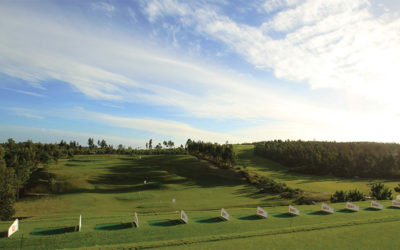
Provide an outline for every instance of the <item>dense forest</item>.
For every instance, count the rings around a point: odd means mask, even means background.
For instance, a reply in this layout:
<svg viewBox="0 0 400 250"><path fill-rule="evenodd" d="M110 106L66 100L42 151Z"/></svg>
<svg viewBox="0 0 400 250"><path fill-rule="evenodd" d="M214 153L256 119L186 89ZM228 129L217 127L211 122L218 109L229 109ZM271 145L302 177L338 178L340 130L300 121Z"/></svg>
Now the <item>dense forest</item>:
<svg viewBox="0 0 400 250"><path fill-rule="evenodd" d="M231 144L225 144L219 145L221 144L200 141L196 142L188 138L186 145L187 150L189 154L211 161L221 167L228 167L233 166L236 160L236 155Z"/></svg>
<svg viewBox="0 0 400 250"><path fill-rule="evenodd" d="M334 142L310 141L288 141L275 140L255 143L255 153L259 155L278 162L290 168L291 170L302 173L321 175L332 175L340 177L361 177L384 178L400 178L400 144L391 143L355 142L338 143Z"/></svg>
<svg viewBox="0 0 400 250"><path fill-rule="evenodd" d="M63 140L59 143L46 144L42 143L34 143L30 141L16 143L13 139L9 139L6 143L0 143L0 219L4 220L10 218L15 212L13 206L16 200L26 194L26 190L30 183L34 182L42 170L41 166L49 164L51 162L57 162L61 158L72 158L76 155L95 154L114 154L137 155L160 154L186 154L186 150L183 146L175 147L173 141L163 141L164 148L160 142L154 148L151 139L146 145L146 149L126 147L120 145L116 148L112 145L107 144L106 140L98 140L96 145L93 138L89 138L87 147L80 145L75 140L68 143Z"/></svg>

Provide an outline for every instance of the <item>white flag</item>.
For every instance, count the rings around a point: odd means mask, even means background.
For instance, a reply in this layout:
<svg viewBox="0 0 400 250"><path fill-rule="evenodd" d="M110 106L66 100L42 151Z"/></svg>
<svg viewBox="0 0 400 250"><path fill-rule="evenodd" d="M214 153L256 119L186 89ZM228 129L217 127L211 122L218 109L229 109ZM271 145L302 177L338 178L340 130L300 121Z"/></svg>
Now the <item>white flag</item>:
<svg viewBox="0 0 400 250"><path fill-rule="evenodd" d="M289 206L289 213L292 214L300 216L298 215L300 215L300 211L294 207L290 205Z"/></svg>
<svg viewBox="0 0 400 250"><path fill-rule="evenodd" d="M329 213L334 213L334 209L326 204L324 203L322 203L321 206L321 211Z"/></svg>
<svg viewBox="0 0 400 250"><path fill-rule="evenodd" d="M136 211L134 214L134 222L136 227L139 228L139 222L138 217Z"/></svg>
<svg viewBox="0 0 400 250"><path fill-rule="evenodd" d="M81 232L82 224L82 215L80 215L79 219L78 232Z"/></svg>
<svg viewBox="0 0 400 250"><path fill-rule="evenodd" d="M399 207L400 209L400 201L392 200L392 206L397 207Z"/></svg>
<svg viewBox="0 0 400 250"><path fill-rule="evenodd" d="M19 230L19 221L17 218L9 228L8 233L8 237L9 237L17 231Z"/></svg>
<svg viewBox="0 0 400 250"><path fill-rule="evenodd" d="M188 222L188 218L186 214L182 209L181 211L180 220L187 224Z"/></svg>
<svg viewBox="0 0 400 250"><path fill-rule="evenodd" d="M230 217L226 210L223 208L221 210L221 215L220 216L225 220L229 220L229 216Z"/></svg>
<svg viewBox="0 0 400 250"><path fill-rule="evenodd" d="M346 209L353 211L359 211L359 206L356 205L351 203L352 202L347 202L346 205Z"/></svg>
<svg viewBox="0 0 400 250"><path fill-rule="evenodd" d="M262 217L267 218L268 217L268 213L263 209L261 207L257 207L257 215L261 216Z"/></svg>
<svg viewBox="0 0 400 250"><path fill-rule="evenodd" d="M382 210L384 208L383 205L380 204L374 201L371 201L371 207L375 209L379 209Z"/></svg>

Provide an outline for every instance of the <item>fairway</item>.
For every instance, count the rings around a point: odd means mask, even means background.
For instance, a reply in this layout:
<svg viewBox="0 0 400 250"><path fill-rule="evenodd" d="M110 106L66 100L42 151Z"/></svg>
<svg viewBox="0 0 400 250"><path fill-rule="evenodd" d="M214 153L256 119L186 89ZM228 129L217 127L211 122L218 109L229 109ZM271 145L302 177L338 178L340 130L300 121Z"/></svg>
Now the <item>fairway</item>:
<svg viewBox="0 0 400 250"><path fill-rule="evenodd" d="M304 248L329 248L336 244L334 235L344 238L340 246L344 248L352 248L351 240L355 237L359 239L379 227L383 238L392 239L398 238L393 226L400 222L400 209L390 208L390 201L381 202L387 209L377 211L368 209L370 202L355 202L362 208L358 213L346 212L343 203L330 204L337 211L333 214L323 214L319 212L320 204L296 206L300 211L300 216L289 216L287 206L291 201L259 192L256 188L247 184L244 179L233 171L217 168L207 162L188 155L179 155L143 156L139 157L115 155L87 155L61 160L56 164L49 165L48 171L55 175L58 193L24 198L17 203L17 215L20 219L20 230L8 240L5 234L11 222L0 222L0 249L15 249L80 248L107 249L161 247L199 249L257 248L261 245L270 248L296 248L293 238ZM267 219L256 216L256 206L262 206L268 213ZM230 221L225 221L219 218L221 206L225 208L230 215ZM189 218L189 224L180 223L179 218L181 208L185 211ZM140 227L136 228L133 223L133 212L138 212ZM82 213L82 232L77 232L78 218ZM371 241L361 241L356 247L364 247ZM253 160L242 158L243 152L239 152L240 162ZM388 240L382 247L393 247L392 242ZM261 164L263 159L254 157L254 162ZM149 183L142 183L146 177ZM376 242L373 247L381 247ZM274 174L270 168L267 173Z"/></svg>
<svg viewBox="0 0 400 250"><path fill-rule="evenodd" d="M56 181L62 190L56 195L48 195L39 199L34 197L24 199L17 203L17 216L28 217L33 219L74 215L78 214L87 215L105 215L110 216L124 214L131 214L135 211L139 213L154 213L175 211L180 209L189 210L203 210L218 209L222 207L253 207L259 204L278 204L288 202L276 197L268 197L258 194L256 188L247 184L239 175L231 171L217 168L192 156L186 155L179 155L147 156L137 157L113 155L90 155L88 156L77 156L73 159L60 160L58 164L49 166L49 172L56 175ZM148 183L144 184L144 179L148 177ZM175 198L176 202L171 201Z"/></svg>
<svg viewBox="0 0 400 250"><path fill-rule="evenodd" d="M322 176L301 174L289 171L289 169L280 164L262 157L255 154L253 145L234 145L236 153L237 151L238 159L237 166L244 167L248 170L261 176L265 176L274 180L286 183L290 187L295 188L299 188L313 195L322 197L326 199L330 198L331 194L338 190L350 190L357 189L366 194L368 194L370 189L369 184L376 182L381 182L391 188L396 187L400 182L399 180L368 179L362 178L355 178L351 179L347 178L340 178L332 176Z"/></svg>

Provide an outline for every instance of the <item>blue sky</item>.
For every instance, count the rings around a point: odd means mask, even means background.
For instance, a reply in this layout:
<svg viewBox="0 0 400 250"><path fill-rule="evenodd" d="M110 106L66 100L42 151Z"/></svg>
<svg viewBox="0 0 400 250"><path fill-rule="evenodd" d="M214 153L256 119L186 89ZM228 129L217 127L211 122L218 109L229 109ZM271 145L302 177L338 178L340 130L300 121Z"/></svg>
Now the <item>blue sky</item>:
<svg viewBox="0 0 400 250"><path fill-rule="evenodd" d="M204 1L151 0L141 1L6 1L0 2L0 142L12 137L19 141L31 140L46 142L58 142L62 139L87 143L87 138L104 139L112 144L141 147L151 138L156 142L171 140L183 145L188 138L216 142L249 142L273 139L400 142L400 108L398 68L400 64L400 1L332 0Z"/></svg>

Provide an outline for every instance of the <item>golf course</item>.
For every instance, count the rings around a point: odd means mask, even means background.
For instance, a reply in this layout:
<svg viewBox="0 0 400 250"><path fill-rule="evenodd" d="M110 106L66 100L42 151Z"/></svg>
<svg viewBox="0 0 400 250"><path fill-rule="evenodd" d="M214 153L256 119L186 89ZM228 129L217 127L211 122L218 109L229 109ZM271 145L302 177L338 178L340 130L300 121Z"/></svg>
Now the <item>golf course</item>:
<svg viewBox="0 0 400 250"><path fill-rule="evenodd" d="M0 221L0 249L46 249L73 248L96 249L160 248L181 249L257 249L261 248L300 249L343 248L360 249L377 248L394 249L397 245L397 226L400 221L400 209L391 206L391 200L379 202L386 207L382 210L370 210L370 201L353 202L361 207L359 213L345 210L345 203L331 203L336 213L328 214L320 212L321 204L297 205L290 199L284 199L277 195L260 192L255 186L250 184L235 170L218 168L209 162L190 155L107 155L77 155L69 159L61 159L48 165L43 169L52 180L49 193L48 181L38 182L29 195L20 199L15 205L16 211L15 217L19 218L19 231L7 239L7 231L12 221ZM392 180L343 179L327 176L314 176L294 173L278 163L254 155L252 145L234 145L237 156L236 169L242 168L285 183L290 187L301 189L316 196L330 196L335 190L357 188L364 191L368 189L367 184L380 181L391 187L398 184ZM295 205L300 211L300 217L288 214L288 204ZM268 219L256 216L257 205L268 211ZM180 210L184 210L190 219L186 225L179 220ZM230 221L224 221L219 216L222 207L230 214ZM138 213L139 227L134 224L134 212ZM78 219L82 214L82 228L78 233Z"/></svg>

